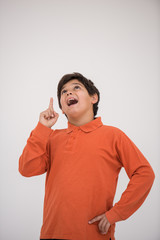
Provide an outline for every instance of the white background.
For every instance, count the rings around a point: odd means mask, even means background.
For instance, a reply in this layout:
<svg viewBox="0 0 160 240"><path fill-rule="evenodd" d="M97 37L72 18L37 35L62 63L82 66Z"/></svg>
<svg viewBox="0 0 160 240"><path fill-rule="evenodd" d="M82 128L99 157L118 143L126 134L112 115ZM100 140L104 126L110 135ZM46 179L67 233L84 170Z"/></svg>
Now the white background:
<svg viewBox="0 0 160 240"><path fill-rule="evenodd" d="M22 177L18 171L18 161L31 131L37 125L40 113L48 107L50 97L54 97L54 108L60 115L59 119L54 128L66 128L67 120L58 107L56 92L58 82L65 73L79 72L93 81L101 93L101 99L97 116L101 116L104 124L118 127L129 136L143 153L153 167L156 177L153 187L148 197L140 209L126 221L117 223L116 240L160 240L160 209L159 205L160 199L160 126L160 70L160 1L152 0L121 0L117 1L99 0L0 0L0 25L0 64L1 68L0 79L0 111L1 115L0 134L1 141L0 160L0 240L38 240L42 221L45 175L29 178ZM122 169L119 179L115 202L119 199L128 182L128 178Z"/></svg>

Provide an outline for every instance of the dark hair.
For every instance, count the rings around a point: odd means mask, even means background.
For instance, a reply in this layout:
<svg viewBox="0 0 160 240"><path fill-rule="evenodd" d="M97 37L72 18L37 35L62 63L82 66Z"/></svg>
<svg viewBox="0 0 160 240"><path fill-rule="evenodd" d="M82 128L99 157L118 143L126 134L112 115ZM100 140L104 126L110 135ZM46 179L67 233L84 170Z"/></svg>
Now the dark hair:
<svg viewBox="0 0 160 240"><path fill-rule="evenodd" d="M100 98L100 94L98 89L97 89L92 81L86 78L81 74L77 72L75 72L71 74L67 74L63 76L60 80L58 84L57 90L57 94L59 106L61 108L60 100L61 96L61 90L63 86L64 85L71 80L75 79L82 83L84 85L88 92L90 96L92 96L96 93L98 96L98 101L94 104L93 105L93 109L94 117L97 113L98 109L98 105Z"/></svg>

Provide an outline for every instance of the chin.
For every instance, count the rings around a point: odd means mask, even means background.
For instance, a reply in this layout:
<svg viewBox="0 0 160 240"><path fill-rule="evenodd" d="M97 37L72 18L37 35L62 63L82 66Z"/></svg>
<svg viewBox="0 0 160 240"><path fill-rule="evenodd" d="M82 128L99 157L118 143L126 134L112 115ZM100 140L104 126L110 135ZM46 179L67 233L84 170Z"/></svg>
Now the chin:
<svg viewBox="0 0 160 240"><path fill-rule="evenodd" d="M67 114L66 114L68 118L78 118L82 115L81 114L80 112L74 111L75 112L71 112Z"/></svg>

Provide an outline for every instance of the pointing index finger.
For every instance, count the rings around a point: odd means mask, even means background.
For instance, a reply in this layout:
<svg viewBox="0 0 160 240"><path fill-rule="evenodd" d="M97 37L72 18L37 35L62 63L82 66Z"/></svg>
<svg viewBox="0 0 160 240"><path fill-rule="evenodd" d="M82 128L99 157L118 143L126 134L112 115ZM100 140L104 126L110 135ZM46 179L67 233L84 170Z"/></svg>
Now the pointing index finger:
<svg viewBox="0 0 160 240"><path fill-rule="evenodd" d="M53 97L50 98L49 108L52 110L53 110Z"/></svg>

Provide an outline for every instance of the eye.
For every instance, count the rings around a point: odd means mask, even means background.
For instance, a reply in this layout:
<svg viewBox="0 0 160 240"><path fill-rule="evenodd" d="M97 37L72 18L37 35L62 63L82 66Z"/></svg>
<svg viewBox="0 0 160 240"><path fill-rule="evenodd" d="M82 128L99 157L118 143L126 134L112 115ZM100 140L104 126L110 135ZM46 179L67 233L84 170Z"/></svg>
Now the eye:
<svg viewBox="0 0 160 240"><path fill-rule="evenodd" d="M81 86L77 85L73 88L76 89L80 89L80 87Z"/></svg>
<svg viewBox="0 0 160 240"><path fill-rule="evenodd" d="M61 94L65 93L66 91L67 90L62 90Z"/></svg>

